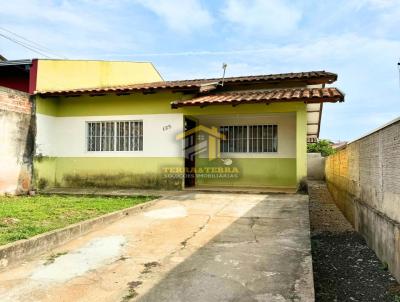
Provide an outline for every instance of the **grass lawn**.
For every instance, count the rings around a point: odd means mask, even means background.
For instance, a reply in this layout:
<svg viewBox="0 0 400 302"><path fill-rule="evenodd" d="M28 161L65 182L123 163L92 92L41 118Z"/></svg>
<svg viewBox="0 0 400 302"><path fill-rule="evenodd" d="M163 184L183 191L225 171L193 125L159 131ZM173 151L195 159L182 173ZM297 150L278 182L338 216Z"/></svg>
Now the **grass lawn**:
<svg viewBox="0 0 400 302"><path fill-rule="evenodd" d="M25 239L44 232L64 227L71 224L132 206L149 201L155 198L142 196L130 197L62 196L57 195L43 196L38 196L29 197L27 196L9 197L0 197L0 245L22 239Z"/></svg>

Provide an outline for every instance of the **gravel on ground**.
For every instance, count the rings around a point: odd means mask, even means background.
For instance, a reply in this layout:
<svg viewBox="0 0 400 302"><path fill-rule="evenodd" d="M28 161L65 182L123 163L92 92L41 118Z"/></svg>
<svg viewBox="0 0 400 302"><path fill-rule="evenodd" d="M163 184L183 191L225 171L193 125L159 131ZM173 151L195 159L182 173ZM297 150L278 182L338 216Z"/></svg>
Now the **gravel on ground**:
<svg viewBox="0 0 400 302"><path fill-rule="evenodd" d="M387 270L387 265L381 263L373 251L369 248L361 235L354 230L336 206L324 182L318 181L309 181L308 186L310 201L310 220L314 278L316 302L347 301L387 301L400 302L400 286L395 279Z"/></svg>

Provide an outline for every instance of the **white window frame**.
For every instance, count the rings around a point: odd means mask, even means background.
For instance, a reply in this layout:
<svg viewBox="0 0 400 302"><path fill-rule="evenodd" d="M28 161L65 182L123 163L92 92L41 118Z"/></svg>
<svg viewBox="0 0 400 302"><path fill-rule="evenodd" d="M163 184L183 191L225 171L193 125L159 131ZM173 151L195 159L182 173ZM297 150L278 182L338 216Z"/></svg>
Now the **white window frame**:
<svg viewBox="0 0 400 302"><path fill-rule="evenodd" d="M144 134L143 136L144 129L143 120L98 120L100 121L94 120L86 121L85 132L85 148L86 152L93 153L99 153L97 152L104 153L115 153L113 152L120 153L143 152L144 146ZM99 138L100 144L100 150L89 150L89 124L101 124L103 123L112 123L113 131L113 150L102 150L102 140L101 125L100 128L100 134ZM128 138L128 149L130 149L131 127L131 123L138 123L139 127L138 146L138 150L118 150L117 145L118 137L124 137L124 139ZM118 123L124 123L129 122L128 133L126 137L125 132L123 136L118 136L117 127Z"/></svg>
<svg viewBox="0 0 400 302"><path fill-rule="evenodd" d="M219 130L222 135L223 133L220 128L233 127L234 130L236 126L237 127L246 127L246 151L230 151L223 150L223 142L222 138L220 144L221 145L220 150L221 153L235 154L235 153L258 154L277 154L279 149L279 135L278 124L246 124L242 125L223 125L219 126ZM276 150L274 151L250 151L250 140L253 138L250 138L250 128L253 127L257 127L260 126L262 130L261 135L261 137L257 137L256 139L261 141L261 150L264 150L264 140L262 136L262 132L264 131L264 128L266 125L268 130L268 126L276 127ZM267 137L266 140L271 140L273 145L273 139L275 138L271 137L271 138ZM233 139L234 143L237 139ZM229 145L229 140L228 142L228 147ZM229 150L229 146L228 149Z"/></svg>

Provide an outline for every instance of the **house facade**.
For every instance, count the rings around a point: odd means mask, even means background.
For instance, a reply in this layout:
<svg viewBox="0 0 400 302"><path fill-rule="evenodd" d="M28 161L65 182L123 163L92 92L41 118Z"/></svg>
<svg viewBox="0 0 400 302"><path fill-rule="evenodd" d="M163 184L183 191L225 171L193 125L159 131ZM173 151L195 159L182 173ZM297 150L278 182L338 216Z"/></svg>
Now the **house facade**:
<svg viewBox="0 0 400 302"><path fill-rule="evenodd" d="M321 71L314 72L179 81L147 80L141 83L102 85L96 82L86 86L75 82L70 86L60 87L56 85L35 88L36 132L36 142L34 168L35 183L37 187L111 187L180 189L190 187L253 187L295 189L307 172L306 142L318 138L322 103L327 102L341 102L345 97L338 89L324 86L337 80L337 74ZM216 129L219 134L212 136Z"/></svg>

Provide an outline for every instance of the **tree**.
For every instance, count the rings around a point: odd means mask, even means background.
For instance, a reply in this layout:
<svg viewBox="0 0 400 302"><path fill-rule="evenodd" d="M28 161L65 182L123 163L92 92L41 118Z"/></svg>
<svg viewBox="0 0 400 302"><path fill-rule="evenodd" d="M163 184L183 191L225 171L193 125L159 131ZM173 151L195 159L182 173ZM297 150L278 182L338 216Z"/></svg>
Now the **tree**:
<svg viewBox="0 0 400 302"><path fill-rule="evenodd" d="M333 149L330 141L326 140L319 140L315 143L311 143L307 145L307 152L310 153L321 153L322 156L328 156L335 153L335 149Z"/></svg>

